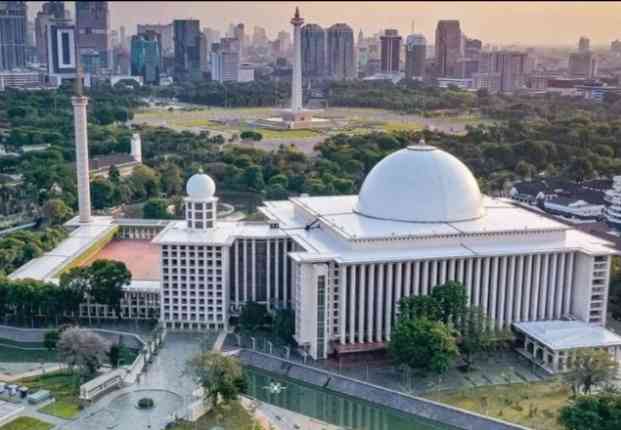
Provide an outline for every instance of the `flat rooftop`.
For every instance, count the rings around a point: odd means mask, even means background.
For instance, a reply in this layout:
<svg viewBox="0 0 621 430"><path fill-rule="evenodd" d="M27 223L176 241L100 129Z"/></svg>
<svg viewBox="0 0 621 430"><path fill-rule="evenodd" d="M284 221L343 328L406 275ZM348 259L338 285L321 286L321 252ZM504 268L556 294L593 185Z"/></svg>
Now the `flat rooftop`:
<svg viewBox="0 0 621 430"><path fill-rule="evenodd" d="M513 323L514 327L552 350L559 350L616 346L621 346L621 337L603 327L589 324L582 321L568 321L554 320L552 321L538 321Z"/></svg>
<svg viewBox="0 0 621 430"><path fill-rule="evenodd" d="M124 263L132 275L132 280L139 281L160 281L160 263L159 246L148 240L112 240L108 244L95 254L81 264L82 267L92 264L95 260L104 259L116 261Z"/></svg>

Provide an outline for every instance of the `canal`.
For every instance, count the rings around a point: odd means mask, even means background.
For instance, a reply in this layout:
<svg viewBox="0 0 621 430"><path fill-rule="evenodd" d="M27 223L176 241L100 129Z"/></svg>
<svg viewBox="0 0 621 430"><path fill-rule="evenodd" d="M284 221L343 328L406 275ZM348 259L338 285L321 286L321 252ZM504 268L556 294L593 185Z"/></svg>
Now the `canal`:
<svg viewBox="0 0 621 430"><path fill-rule="evenodd" d="M455 428L436 423L429 420L348 396L329 390L316 387L288 378L276 375L251 367L246 367L245 371L248 383L247 394L255 399L331 424L347 429L364 430L455 430ZM278 383L284 387L278 394L266 389L272 383Z"/></svg>

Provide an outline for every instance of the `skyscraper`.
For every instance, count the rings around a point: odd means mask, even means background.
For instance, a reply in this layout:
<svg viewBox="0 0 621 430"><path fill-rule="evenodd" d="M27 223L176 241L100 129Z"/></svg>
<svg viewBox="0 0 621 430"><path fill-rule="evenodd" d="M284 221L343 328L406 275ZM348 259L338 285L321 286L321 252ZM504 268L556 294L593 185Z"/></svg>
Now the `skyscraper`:
<svg viewBox="0 0 621 430"><path fill-rule="evenodd" d="M232 81L237 82L239 79L240 57L239 48L239 41L235 38L222 38L219 43L212 44L210 55L210 61L211 79L215 81L222 82Z"/></svg>
<svg viewBox="0 0 621 430"><path fill-rule="evenodd" d="M302 27L301 32L302 73L304 77L312 79L322 77L326 75L326 34L322 27L316 24L307 24Z"/></svg>
<svg viewBox="0 0 621 430"><path fill-rule="evenodd" d="M354 39L352 27L344 23L338 23L328 28L327 35L327 62L328 74L330 78L337 80L353 79L355 77L354 48Z"/></svg>
<svg viewBox="0 0 621 430"><path fill-rule="evenodd" d="M242 23L238 23L234 28L233 37L237 39L239 42L239 46L240 48L239 53L242 58L245 56L245 25Z"/></svg>
<svg viewBox="0 0 621 430"><path fill-rule="evenodd" d="M110 24L110 14L108 1L78 1L76 4L76 23L78 40L77 40L80 57L80 63L95 72L102 68L113 68ZM98 64L92 64L97 60Z"/></svg>
<svg viewBox="0 0 621 430"><path fill-rule="evenodd" d="M68 24L70 20L69 17L69 11L65 11L64 2L62 1L50 1L43 4L41 11L38 12L35 21L35 43L37 50L37 59L40 64L45 64L48 58L47 47L48 49L47 32L47 28L48 24Z"/></svg>
<svg viewBox="0 0 621 430"><path fill-rule="evenodd" d="M584 36L581 36L578 43L578 51L581 52L585 52L590 50L590 39Z"/></svg>
<svg viewBox="0 0 621 430"><path fill-rule="evenodd" d="M458 61L463 55L462 33L461 32L459 20L440 20L437 25L435 37L435 53L437 72L438 76L443 77L459 77L459 70Z"/></svg>
<svg viewBox="0 0 621 430"><path fill-rule="evenodd" d="M427 42L425 38L422 34L410 34L406 40L406 50L405 73L406 79L422 78L424 76Z"/></svg>
<svg viewBox="0 0 621 430"><path fill-rule="evenodd" d="M252 43L256 46L266 46L268 42L267 34L265 28L257 26L255 26L253 32Z"/></svg>
<svg viewBox="0 0 621 430"><path fill-rule="evenodd" d="M27 21L27 5L25 1L2 1L0 4L0 70L9 70L26 66Z"/></svg>
<svg viewBox="0 0 621 430"><path fill-rule="evenodd" d="M398 30L392 29L387 29L384 34L380 37L381 45L381 73L398 73L400 64L400 56L402 37L398 34Z"/></svg>
<svg viewBox="0 0 621 430"><path fill-rule="evenodd" d="M569 74L573 77L591 79L597 74L597 60L593 52L589 50L586 51L570 53L568 64Z"/></svg>
<svg viewBox="0 0 621 430"><path fill-rule="evenodd" d="M161 36L161 45L160 47L162 56L166 56L170 57L174 55L174 33L173 24L138 24L137 27L137 34L145 33L148 31L153 31L157 33Z"/></svg>
<svg viewBox="0 0 621 430"><path fill-rule="evenodd" d="M142 76L144 84L158 85L160 77L161 58L160 45L161 36L152 30L147 32L132 36L131 41L131 75L136 76Z"/></svg>
<svg viewBox="0 0 621 430"><path fill-rule="evenodd" d="M510 93L525 86L527 54L523 52L512 51L502 50L504 51L485 52L481 53L479 65L479 72L473 75L475 82L475 87L480 88L486 88L491 92L497 92Z"/></svg>
<svg viewBox="0 0 621 430"><path fill-rule="evenodd" d="M176 81L195 80L201 79L200 60L200 47L201 43L200 30L200 22L197 20L176 20L173 22L174 28L174 51L175 55L174 70L174 77Z"/></svg>

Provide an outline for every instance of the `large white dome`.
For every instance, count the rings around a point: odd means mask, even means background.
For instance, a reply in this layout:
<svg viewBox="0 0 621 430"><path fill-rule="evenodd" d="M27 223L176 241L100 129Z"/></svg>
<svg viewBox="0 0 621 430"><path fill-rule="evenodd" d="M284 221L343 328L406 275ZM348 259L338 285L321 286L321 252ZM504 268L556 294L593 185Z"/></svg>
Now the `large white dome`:
<svg viewBox="0 0 621 430"><path fill-rule="evenodd" d="M190 198L197 199L208 199L213 197L215 193L216 187L213 179L209 176L201 172L193 175L188 181L186 187L187 194Z"/></svg>
<svg viewBox="0 0 621 430"><path fill-rule="evenodd" d="M475 219L483 216L484 212L480 190L477 182L470 170L457 158L446 152L429 145L414 145L392 154L380 161L370 172L361 187L356 212L366 216L381 219L414 222L455 222Z"/></svg>

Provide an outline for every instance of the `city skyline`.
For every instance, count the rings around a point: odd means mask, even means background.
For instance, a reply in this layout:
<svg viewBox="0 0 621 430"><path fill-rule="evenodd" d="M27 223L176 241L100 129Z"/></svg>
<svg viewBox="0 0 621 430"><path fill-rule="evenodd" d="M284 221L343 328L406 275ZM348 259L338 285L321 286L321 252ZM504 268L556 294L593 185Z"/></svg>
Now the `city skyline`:
<svg viewBox="0 0 621 430"><path fill-rule="evenodd" d="M410 34L413 20L416 31L424 34L432 42L438 19L460 19L464 33L492 44L516 44L538 46L574 46L580 36L588 36L595 47L608 45L611 41L621 37L615 17L615 10L621 14L621 4L605 2L504 2L500 3L470 2L383 2L380 9L375 2L357 2L354 8L351 2L245 2L242 9L234 2L156 2L158 7L144 8L143 2L115 2L111 4L111 20L113 29L118 29L122 25L128 29L128 34L134 34L138 23L165 23L177 19L193 18L201 20L201 27L210 27L225 31L231 22L244 22L249 29L258 26L266 27L270 38L274 38L282 30L293 9L298 5L309 23L316 23L325 27L338 22L347 22L357 33L361 28L365 34L372 34L387 28L395 28L403 35ZM29 19L33 19L43 2L28 2ZM75 9L74 2L66 2L73 14ZM512 11L510 20L505 19L508 8ZM528 32L524 32L524 22L528 22Z"/></svg>

